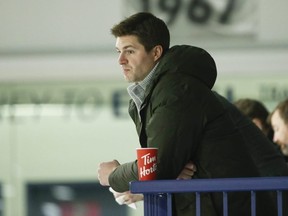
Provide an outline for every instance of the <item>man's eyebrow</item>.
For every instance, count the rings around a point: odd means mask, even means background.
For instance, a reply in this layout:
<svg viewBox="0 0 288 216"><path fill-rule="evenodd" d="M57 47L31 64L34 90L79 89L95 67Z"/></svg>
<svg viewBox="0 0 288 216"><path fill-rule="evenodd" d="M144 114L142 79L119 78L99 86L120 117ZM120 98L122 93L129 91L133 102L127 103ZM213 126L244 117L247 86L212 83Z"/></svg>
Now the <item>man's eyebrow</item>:
<svg viewBox="0 0 288 216"><path fill-rule="evenodd" d="M135 47L131 45L126 45L128 46L124 46L123 49L123 50L131 48L135 48ZM120 50L118 49L120 48L116 47L117 50Z"/></svg>

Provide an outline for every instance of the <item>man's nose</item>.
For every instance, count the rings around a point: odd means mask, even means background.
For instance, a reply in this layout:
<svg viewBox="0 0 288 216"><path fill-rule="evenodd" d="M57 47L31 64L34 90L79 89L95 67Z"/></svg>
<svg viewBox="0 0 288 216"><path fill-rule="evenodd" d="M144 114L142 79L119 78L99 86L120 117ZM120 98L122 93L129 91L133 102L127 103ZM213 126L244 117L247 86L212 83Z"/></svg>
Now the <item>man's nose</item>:
<svg viewBox="0 0 288 216"><path fill-rule="evenodd" d="M122 53L120 53L118 58L118 62L121 66L122 65L127 63L127 60L124 54Z"/></svg>

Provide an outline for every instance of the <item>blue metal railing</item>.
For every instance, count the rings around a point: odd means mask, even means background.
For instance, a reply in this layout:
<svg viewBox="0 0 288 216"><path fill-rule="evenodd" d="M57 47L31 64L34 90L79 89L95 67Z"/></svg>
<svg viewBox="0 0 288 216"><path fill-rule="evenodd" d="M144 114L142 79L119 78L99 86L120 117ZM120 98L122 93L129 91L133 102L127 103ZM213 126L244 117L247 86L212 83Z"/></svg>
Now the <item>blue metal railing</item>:
<svg viewBox="0 0 288 216"><path fill-rule="evenodd" d="M130 189L132 193L144 193L144 216L172 216L172 193L196 193L196 216L201 216L200 207L201 203L200 196L202 192L223 192L223 216L228 216L228 198L227 193L231 192L250 191L251 197L251 216L256 216L256 200L255 191L276 191L277 195L277 202L278 216L284 216L282 210L283 201L282 196L282 191L288 190L288 177L256 177L252 178L234 178L212 179L175 180L166 180L144 181L136 181L130 183Z"/></svg>

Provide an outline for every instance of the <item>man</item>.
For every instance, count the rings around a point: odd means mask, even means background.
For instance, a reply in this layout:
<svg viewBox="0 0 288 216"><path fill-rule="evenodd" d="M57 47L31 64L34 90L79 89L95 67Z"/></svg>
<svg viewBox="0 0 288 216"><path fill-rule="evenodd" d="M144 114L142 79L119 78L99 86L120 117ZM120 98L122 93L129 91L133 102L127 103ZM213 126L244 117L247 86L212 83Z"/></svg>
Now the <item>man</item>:
<svg viewBox="0 0 288 216"><path fill-rule="evenodd" d="M285 156L287 163L288 161L288 99L285 100L280 102L275 108L271 114L269 118L273 129L274 131L273 141L277 144L278 144L282 152Z"/></svg>
<svg viewBox="0 0 288 216"><path fill-rule="evenodd" d="M127 90L131 97L129 108L129 113L136 126L140 144L143 148L148 147L158 147L157 179L176 179L188 170L184 167L192 161L197 166L197 173L190 168L185 178L214 178L271 176L278 175L288 175L288 169L283 158L276 150L273 145L256 126L249 121L231 104L224 98L211 90L216 80L217 73L215 63L211 55L201 48L186 45L169 47L170 39L169 30L162 20L149 13L142 12L131 16L114 26L111 31L116 38L116 49L119 54L118 60L126 80L133 83ZM138 180L137 161L120 164L115 160L99 164L98 175L101 185L110 186L117 192L129 193L129 181ZM250 193L229 193L229 215L234 216L250 215ZM195 215L195 199L194 194L174 194L173 215L182 216ZM214 193L206 193L201 198L202 214L210 216L222 215L222 197ZM276 207L268 193L258 193L257 198L257 216L276 216Z"/></svg>
<svg viewBox="0 0 288 216"><path fill-rule="evenodd" d="M247 98L243 98L239 99L233 103L240 111L243 114L249 118L272 142L273 136L273 131L271 126L268 122L269 111L268 110L262 102L255 99Z"/></svg>

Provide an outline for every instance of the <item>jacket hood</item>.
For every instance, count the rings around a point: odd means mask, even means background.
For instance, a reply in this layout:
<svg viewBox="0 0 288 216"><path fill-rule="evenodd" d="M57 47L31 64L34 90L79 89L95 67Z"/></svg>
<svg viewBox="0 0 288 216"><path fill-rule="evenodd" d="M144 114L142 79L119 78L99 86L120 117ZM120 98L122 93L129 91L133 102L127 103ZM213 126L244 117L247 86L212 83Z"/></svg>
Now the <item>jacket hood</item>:
<svg viewBox="0 0 288 216"><path fill-rule="evenodd" d="M217 73L216 65L214 60L210 54L202 48L186 45L178 45L170 48L166 54L161 59L158 67L164 72L168 70L168 71L186 74L190 75L198 79L206 85L211 89L216 81Z"/></svg>

